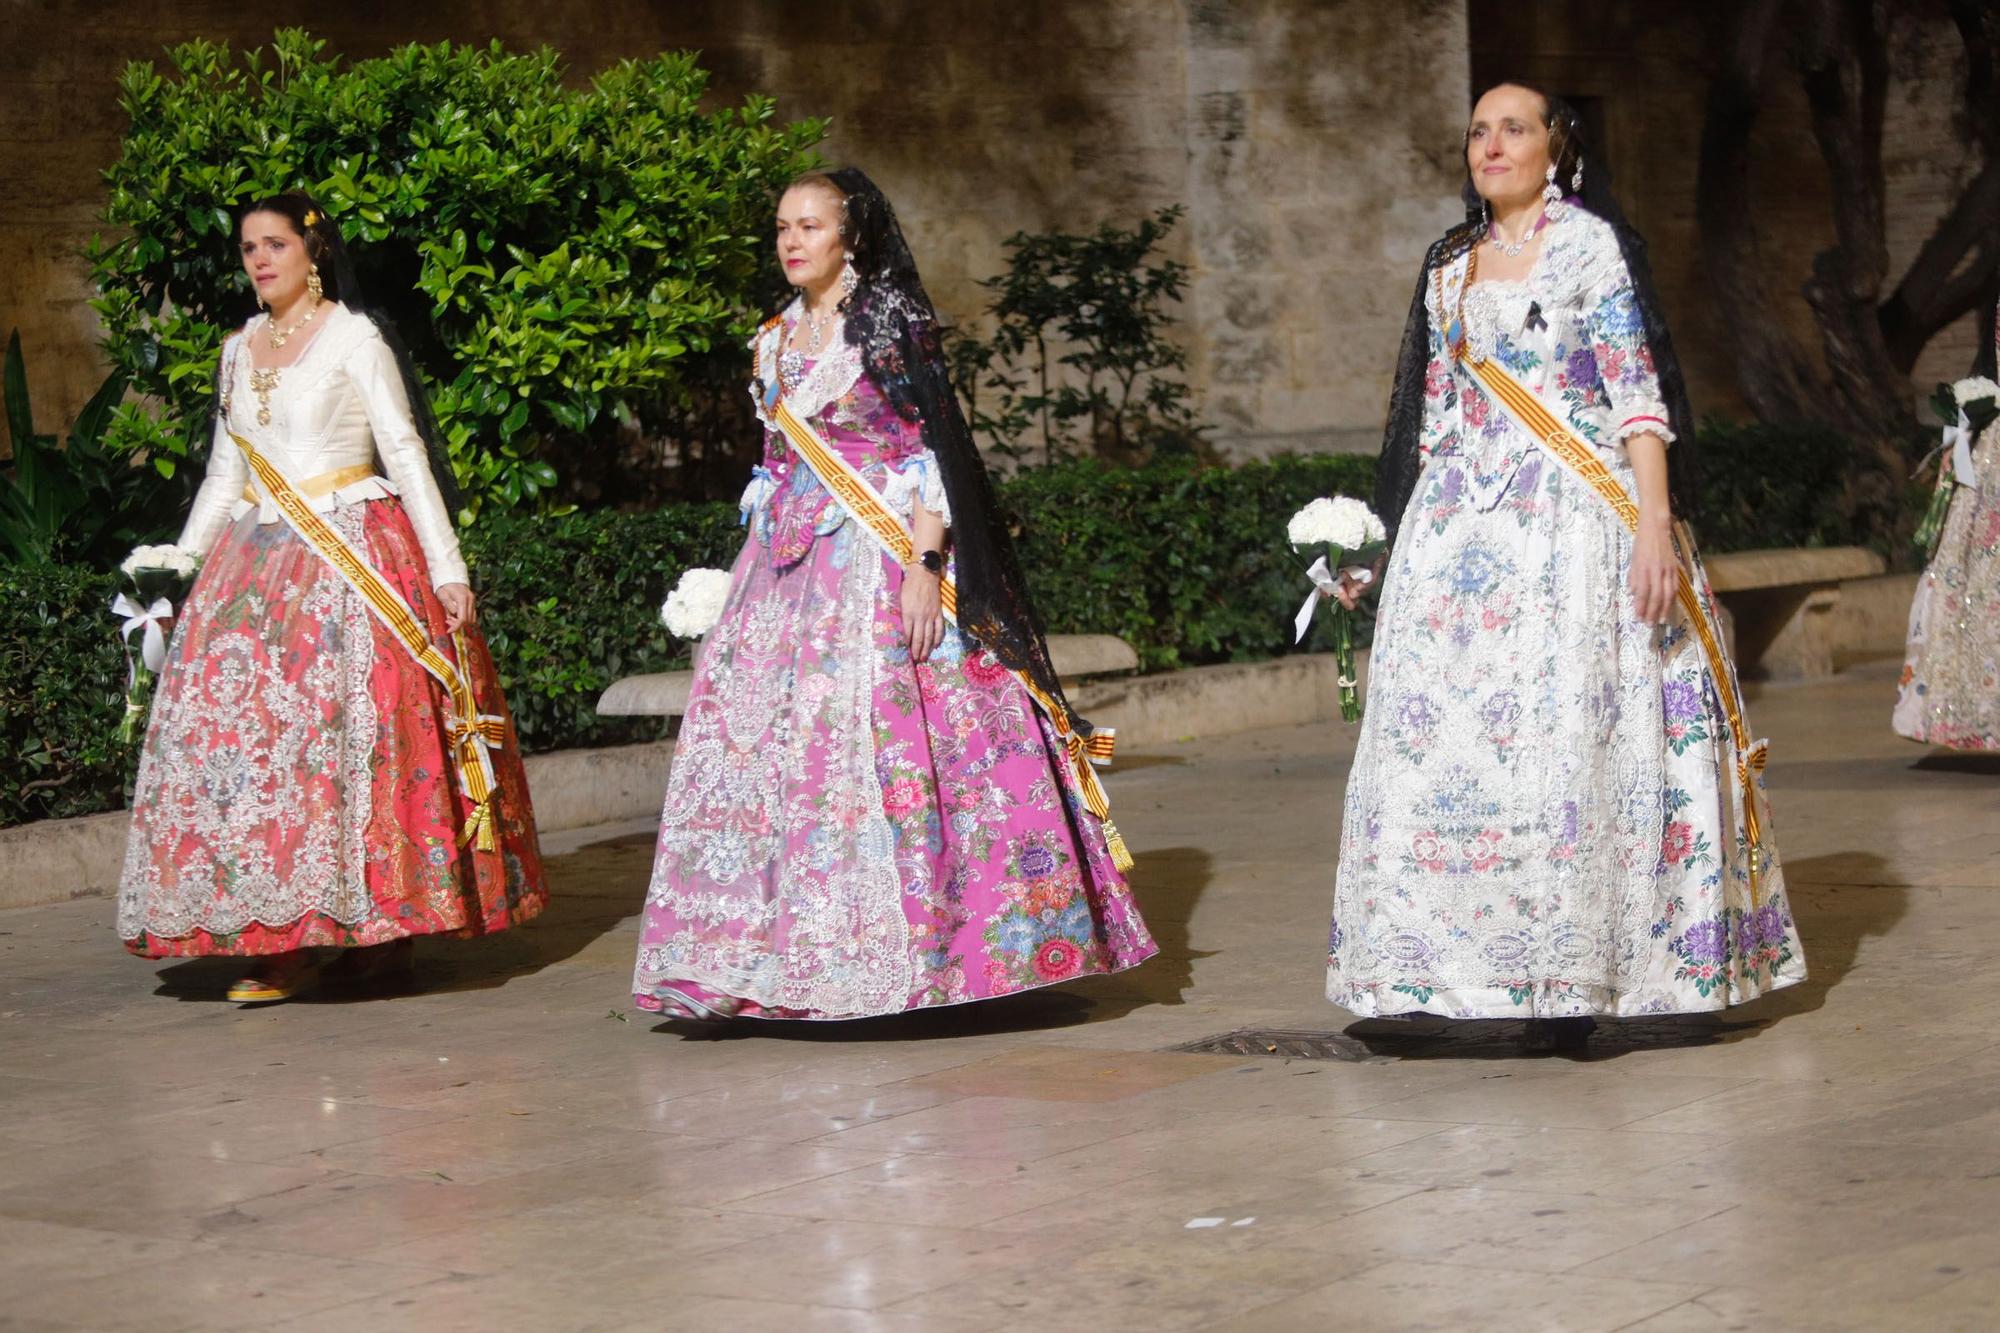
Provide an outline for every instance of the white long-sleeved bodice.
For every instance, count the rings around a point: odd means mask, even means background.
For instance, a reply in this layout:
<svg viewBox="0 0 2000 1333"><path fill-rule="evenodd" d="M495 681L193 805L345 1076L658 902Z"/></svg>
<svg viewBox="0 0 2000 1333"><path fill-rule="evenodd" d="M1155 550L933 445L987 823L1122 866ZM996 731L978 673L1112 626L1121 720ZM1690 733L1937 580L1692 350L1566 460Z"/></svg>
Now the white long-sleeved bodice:
<svg viewBox="0 0 2000 1333"><path fill-rule="evenodd" d="M258 315L223 351L225 409L219 414L206 475L180 539L181 546L205 557L228 524L255 509L262 524L283 521L230 434L245 437L323 512L341 504L394 495L400 497L422 548L434 587L470 582L452 520L430 470L427 448L416 428L396 358L371 320L334 303L320 317L321 329L296 363L282 370L268 396L270 424L257 423L264 404L254 389L247 339L259 335L266 317ZM374 466L379 458L380 472L313 495L313 480Z"/></svg>

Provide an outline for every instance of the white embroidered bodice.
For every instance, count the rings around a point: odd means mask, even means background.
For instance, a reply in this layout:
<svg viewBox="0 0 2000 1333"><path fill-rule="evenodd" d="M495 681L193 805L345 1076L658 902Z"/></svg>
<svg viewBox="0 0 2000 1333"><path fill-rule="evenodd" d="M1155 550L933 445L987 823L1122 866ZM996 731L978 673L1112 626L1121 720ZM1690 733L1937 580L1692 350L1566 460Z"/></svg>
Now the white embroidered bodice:
<svg viewBox="0 0 2000 1333"><path fill-rule="evenodd" d="M308 499L316 512L391 494L400 498L423 550L434 587L470 582L453 523L430 470L427 447L416 428L396 358L372 321L334 302L321 317L322 327L296 363L283 369L269 395L270 425L258 425L261 402L253 387L246 337L254 337L265 324L261 314L224 345L225 411L219 414L206 474L178 543L204 557L228 524L255 509L261 524L282 521L230 434L243 435L294 484L379 461L379 474ZM254 506L246 497L246 488L260 499Z"/></svg>

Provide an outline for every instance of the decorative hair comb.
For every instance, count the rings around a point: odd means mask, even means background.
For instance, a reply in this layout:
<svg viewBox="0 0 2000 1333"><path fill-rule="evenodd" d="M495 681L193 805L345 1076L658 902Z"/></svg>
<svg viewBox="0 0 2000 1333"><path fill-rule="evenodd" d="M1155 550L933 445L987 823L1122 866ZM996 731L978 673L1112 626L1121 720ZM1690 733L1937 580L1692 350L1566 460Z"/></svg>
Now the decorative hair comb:
<svg viewBox="0 0 2000 1333"><path fill-rule="evenodd" d="M320 219L320 215L318 211L314 209L308 209L304 216L304 221L305 225L310 226L316 225Z"/></svg>

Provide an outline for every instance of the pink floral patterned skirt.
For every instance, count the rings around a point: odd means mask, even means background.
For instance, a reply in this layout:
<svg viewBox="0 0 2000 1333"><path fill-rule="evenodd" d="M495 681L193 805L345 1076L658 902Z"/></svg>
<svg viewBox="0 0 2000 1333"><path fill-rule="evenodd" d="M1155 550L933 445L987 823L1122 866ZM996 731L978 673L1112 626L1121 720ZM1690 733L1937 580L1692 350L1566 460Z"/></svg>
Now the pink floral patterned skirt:
<svg viewBox="0 0 2000 1333"><path fill-rule="evenodd" d="M526 782L512 723L494 762L499 781L495 850L483 853L458 841L467 810L445 742L443 691L336 574L283 524L260 524L246 514L217 543L182 610L154 701L139 771L118 907L118 930L128 949L143 956L276 954L310 946L366 946L419 934L485 934L533 917L546 905L546 891ZM397 500L379 499L337 508L327 517L402 595L442 643L446 621L409 520ZM483 638L469 631L467 669L483 710L506 715L505 705Z"/></svg>
<svg viewBox="0 0 2000 1333"><path fill-rule="evenodd" d="M902 571L836 514L834 530L819 535L787 565L754 535L739 558L723 619L703 642L670 778L652 883L644 909L634 986L636 1005L649 1011L817 1019L846 1018L965 1003L1131 967L1157 952L1097 823L1083 809L1059 741L1016 678L955 629L928 662L913 665L904 646L899 604Z"/></svg>

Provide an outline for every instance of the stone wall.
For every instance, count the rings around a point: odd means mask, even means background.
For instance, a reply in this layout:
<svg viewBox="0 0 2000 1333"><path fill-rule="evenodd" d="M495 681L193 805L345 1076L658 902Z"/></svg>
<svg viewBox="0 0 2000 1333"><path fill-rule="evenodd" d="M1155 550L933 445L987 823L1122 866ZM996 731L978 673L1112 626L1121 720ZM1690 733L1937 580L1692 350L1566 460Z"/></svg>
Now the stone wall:
<svg viewBox="0 0 2000 1333"><path fill-rule="evenodd" d="M112 82L123 64L194 36L257 45L277 26L300 22L353 58L409 41L462 40L557 46L577 81L619 58L687 47L702 50L719 99L769 91L785 116L831 116L830 158L865 165L897 202L934 295L950 317L968 318L984 304L974 282L999 270L1002 238L1016 231L1131 221L1159 205L1190 203L1177 254L1195 267L1184 329L1205 407L1229 443L1374 444L1410 281L1424 238L1449 216L1449 147L1458 132L1466 81L1464 0L1382 4L1372 0L971 0L947 5L900 0L805 5L778 0L595 0L587 7L509 0L242 7L201 0L130 5L61 0L0 0L0 16L14 37L0 52L0 329L21 327L44 430L65 419L102 376L80 247L95 230L102 168L114 158L121 125Z"/></svg>

